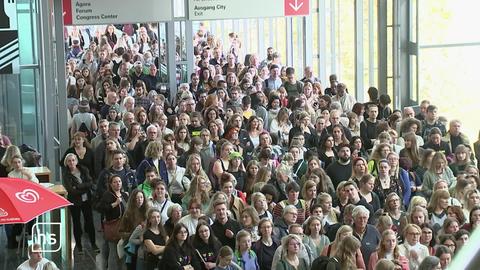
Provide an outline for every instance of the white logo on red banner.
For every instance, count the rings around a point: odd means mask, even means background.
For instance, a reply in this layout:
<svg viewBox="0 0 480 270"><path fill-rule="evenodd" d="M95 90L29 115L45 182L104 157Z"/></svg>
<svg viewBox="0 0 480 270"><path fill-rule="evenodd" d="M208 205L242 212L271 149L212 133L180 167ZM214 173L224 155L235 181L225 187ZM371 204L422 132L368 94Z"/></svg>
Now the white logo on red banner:
<svg viewBox="0 0 480 270"><path fill-rule="evenodd" d="M16 198L21 201L25 203L36 203L39 199L40 196L39 195L35 190L30 189L26 189L21 192L19 192L15 193Z"/></svg>
<svg viewBox="0 0 480 270"><path fill-rule="evenodd" d="M1 208L0 209L0 217L4 217L8 216L8 212Z"/></svg>

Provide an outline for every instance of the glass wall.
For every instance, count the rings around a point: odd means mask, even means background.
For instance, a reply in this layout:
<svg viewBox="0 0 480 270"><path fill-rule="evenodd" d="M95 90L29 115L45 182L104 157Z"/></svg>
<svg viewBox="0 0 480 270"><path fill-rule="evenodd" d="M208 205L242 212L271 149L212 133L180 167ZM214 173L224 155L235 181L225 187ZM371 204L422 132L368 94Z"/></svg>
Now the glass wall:
<svg viewBox="0 0 480 270"><path fill-rule="evenodd" d="M18 25L19 37L20 59L20 74L16 74L0 75L0 122L3 127L2 133L8 136L14 145L27 144L39 149L41 140L40 136L41 132L39 124L41 120L38 104L39 80L37 25L38 14L37 1L33 0L17 0L17 13Z"/></svg>
<svg viewBox="0 0 480 270"><path fill-rule="evenodd" d="M419 100L427 99L439 107L439 115L445 116L449 119L460 119L463 123L464 132L468 135L471 141L477 141L479 127L477 118L480 112L478 108L480 78L478 74L480 59L480 32L477 27L480 23L480 17L477 13L480 7L480 3L476 1L462 0L440 0L436 1L419 1L419 90Z"/></svg>

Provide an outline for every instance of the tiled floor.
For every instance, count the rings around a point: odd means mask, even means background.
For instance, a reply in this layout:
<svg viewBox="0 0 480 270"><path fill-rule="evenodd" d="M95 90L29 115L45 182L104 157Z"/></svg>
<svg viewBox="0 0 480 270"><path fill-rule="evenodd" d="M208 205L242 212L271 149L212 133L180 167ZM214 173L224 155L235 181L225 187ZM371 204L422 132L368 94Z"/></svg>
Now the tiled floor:
<svg viewBox="0 0 480 270"><path fill-rule="evenodd" d="M88 237L85 233L84 235L83 239L84 255L79 255L78 252L74 251L73 260L74 261L73 268L65 263L60 261L54 260L54 262L62 269L87 270L102 269L102 254L95 254L90 248ZM25 250L25 255L22 259L21 252L17 255L17 249L6 249L7 241L4 226L0 226L0 270L9 270L16 269L21 263L27 259L27 253ZM98 247L102 248L103 244L103 237L101 233L96 230L96 241ZM94 220L97 230L100 225L100 218L99 214L94 212Z"/></svg>

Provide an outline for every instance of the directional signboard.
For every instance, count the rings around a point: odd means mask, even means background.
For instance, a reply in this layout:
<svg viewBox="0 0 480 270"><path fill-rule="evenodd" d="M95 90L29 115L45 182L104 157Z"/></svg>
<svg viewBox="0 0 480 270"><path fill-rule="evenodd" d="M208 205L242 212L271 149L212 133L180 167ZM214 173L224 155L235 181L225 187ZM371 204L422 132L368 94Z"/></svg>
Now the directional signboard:
<svg viewBox="0 0 480 270"><path fill-rule="evenodd" d="M279 17L288 16L306 16L310 14L310 0L189 0L189 20L212 20L225 19L248 18Z"/></svg>
<svg viewBox="0 0 480 270"><path fill-rule="evenodd" d="M63 0L64 22L65 25L84 25L107 24L150 22L168 21L172 20L172 0L143 0L125 1L111 0Z"/></svg>

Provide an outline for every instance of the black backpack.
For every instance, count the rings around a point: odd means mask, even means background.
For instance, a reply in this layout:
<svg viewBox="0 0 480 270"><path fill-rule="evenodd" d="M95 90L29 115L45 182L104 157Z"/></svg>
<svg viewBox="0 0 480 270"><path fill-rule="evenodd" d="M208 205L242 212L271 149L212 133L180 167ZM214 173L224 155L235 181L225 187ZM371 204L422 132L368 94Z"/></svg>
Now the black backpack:
<svg viewBox="0 0 480 270"><path fill-rule="evenodd" d="M340 270L341 268L339 261L334 257L322 256L318 256L312 263L312 265L311 270Z"/></svg>

